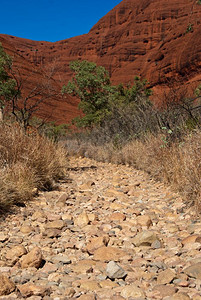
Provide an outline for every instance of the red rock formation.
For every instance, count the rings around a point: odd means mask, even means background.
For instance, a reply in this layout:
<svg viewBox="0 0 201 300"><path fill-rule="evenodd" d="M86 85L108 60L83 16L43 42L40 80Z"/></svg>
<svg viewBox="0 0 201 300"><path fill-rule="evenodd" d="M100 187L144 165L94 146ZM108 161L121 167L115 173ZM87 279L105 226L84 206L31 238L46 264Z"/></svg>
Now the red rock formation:
<svg viewBox="0 0 201 300"><path fill-rule="evenodd" d="M22 96L28 95L32 89L43 82L51 85L52 89L58 91L58 95L50 98L40 105L40 109L34 114L48 121L54 120L58 123L66 123L79 114L78 107L78 100L74 99L68 96L68 98L62 96L60 92L62 86L60 82L55 80L52 75L55 71L55 65L51 63L41 66L36 62L34 54L30 53L33 55L31 59L27 58L30 54L23 50L19 50L22 42L22 45L28 47L30 42L30 49L39 43L14 37L4 35L0 35L0 41L3 45L5 50L13 59L13 68L17 78L23 82L22 89ZM17 76L19 72L20 76ZM46 79L50 77L50 80Z"/></svg>
<svg viewBox="0 0 201 300"><path fill-rule="evenodd" d="M69 66L69 62L76 59L86 59L91 61L95 61L98 65L103 65L109 70L113 83L122 83L132 82L135 75L139 75L143 78L147 78L156 91L162 91L166 84L168 78L174 78L179 81L184 85L191 83L197 84L201 79L201 7L196 0L124 0L112 10L93 27L88 34L61 41L55 43L45 42L37 42L4 35L0 35L0 40L4 46L10 53L14 53L17 61L16 64L25 77L31 72L30 70L34 68L35 75L31 75L28 81L33 84L39 80L46 74L50 75L59 88L70 79L71 73ZM68 96L65 101L61 98L51 100L49 106L45 106L49 114L52 106L52 118L60 121L58 122L65 122L78 113L75 107L77 103L70 101Z"/></svg>

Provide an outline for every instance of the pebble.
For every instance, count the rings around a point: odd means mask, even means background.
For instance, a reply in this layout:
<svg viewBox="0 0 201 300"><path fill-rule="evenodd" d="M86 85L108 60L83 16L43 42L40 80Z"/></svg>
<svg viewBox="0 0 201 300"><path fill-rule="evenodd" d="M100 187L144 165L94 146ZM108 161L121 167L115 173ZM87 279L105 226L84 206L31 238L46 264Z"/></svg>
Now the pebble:
<svg viewBox="0 0 201 300"><path fill-rule="evenodd" d="M31 267L38 268L41 266L42 260L42 252L40 248L39 247L35 247L27 254L22 256L19 262L20 262L21 269L22 268L27 268Z"/></svg>
<svg viewBox="0 0 201 300"><path fill-rule="evenodd" d="M107 265L106 269L106 273L109 278L112 279L119 279L124 278L127 274L123 268L113 261L110 261Z"/></svg>
<svg viewBox="0 0 201 300"><path fill-rule="evenodd" d="M0 296L7 295L8 295L15 290L15 285L6 275L2 274L0 274Z"/></svg>

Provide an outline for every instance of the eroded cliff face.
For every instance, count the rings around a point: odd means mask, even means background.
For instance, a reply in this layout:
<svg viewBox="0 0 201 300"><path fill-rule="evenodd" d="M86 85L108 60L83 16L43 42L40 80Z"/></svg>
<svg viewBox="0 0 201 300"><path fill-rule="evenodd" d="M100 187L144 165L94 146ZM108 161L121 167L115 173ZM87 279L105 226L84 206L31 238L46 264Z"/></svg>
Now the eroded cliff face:
<svg viewBox="0 0 201 300"><path fill-rule="evenodd" d="M70 96L66 97L61 95L61 82L54 79L53 76L56 71L56 67L54 63L47 63L46 65L38 63L38 59L34 51L38 46L38 42L31 41L3 35L0 35L0 40L5 50L13 59L13 69L19 82L22 83L22 96L20 101L23 102L26 96L30 94L35 87L39 90L43 84L43 82L47 89L50 85L50 88L55 92L51 93L51 97L42 102L34 114L39 117L47 121L55 120L58 124L62 123L66 123L70 121L80 113L78 109L78 100L71 97ZM28 102L30 103L31 98Z"/></svg>
<svg viewBox="0 0 201 300"><path fill-rule="evenodd" d="M8 52L15 54L16 65L27 79L28 86L33 84L46 75L51 77L55 85L59 88L70 79L72 74L69 68L69 62L76 59L85 59L96 62L99 65L103 65L109 71L113 84L132 82L135 74L147 79L154 88L155 93L160 92L164 89L169 78L174 78L184 85L191 83L196 86L201 79L201 7L196 0L124 0L105 16L93 27L88 34L61 41L55 43L45 42L37 42L4 35L0 35L0 41ZM52 112L52 118L64 122L68 121L78 113L76 106L78 104L68 97L65 98L59 97L50 101ZM50 108L45 106L45 110L50 113ZM33 75L33 68L36 75Z"/></svg>

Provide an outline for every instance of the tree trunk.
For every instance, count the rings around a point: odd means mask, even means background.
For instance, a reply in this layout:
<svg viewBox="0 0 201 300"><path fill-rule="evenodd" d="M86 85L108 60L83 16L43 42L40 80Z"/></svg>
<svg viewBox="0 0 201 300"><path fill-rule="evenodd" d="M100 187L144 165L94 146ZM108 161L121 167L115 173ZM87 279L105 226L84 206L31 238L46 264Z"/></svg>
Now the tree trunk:
<svg viewBox="0 0 201 300"><path fill-rule="evenodd" d="M4 109L0 108L0 122L3 122L3 110Z"/></svg>

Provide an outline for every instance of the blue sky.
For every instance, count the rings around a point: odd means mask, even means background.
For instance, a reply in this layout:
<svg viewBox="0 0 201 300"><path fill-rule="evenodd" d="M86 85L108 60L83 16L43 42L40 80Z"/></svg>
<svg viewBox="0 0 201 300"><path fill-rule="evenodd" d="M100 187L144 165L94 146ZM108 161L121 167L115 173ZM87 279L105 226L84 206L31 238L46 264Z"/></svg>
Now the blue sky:
<svg viewBox="0 0 201 300"><path fill-rule="evenodd" d="M1 4L0 21L0 33L2 33L39 41L50 41L52 42L68 38L86 33L90 30L92 26L96 24L98 20L111 10L114 7L122 1L120 0L102 0L98 1L88 0L31 0L0 0Z"/></svg>

